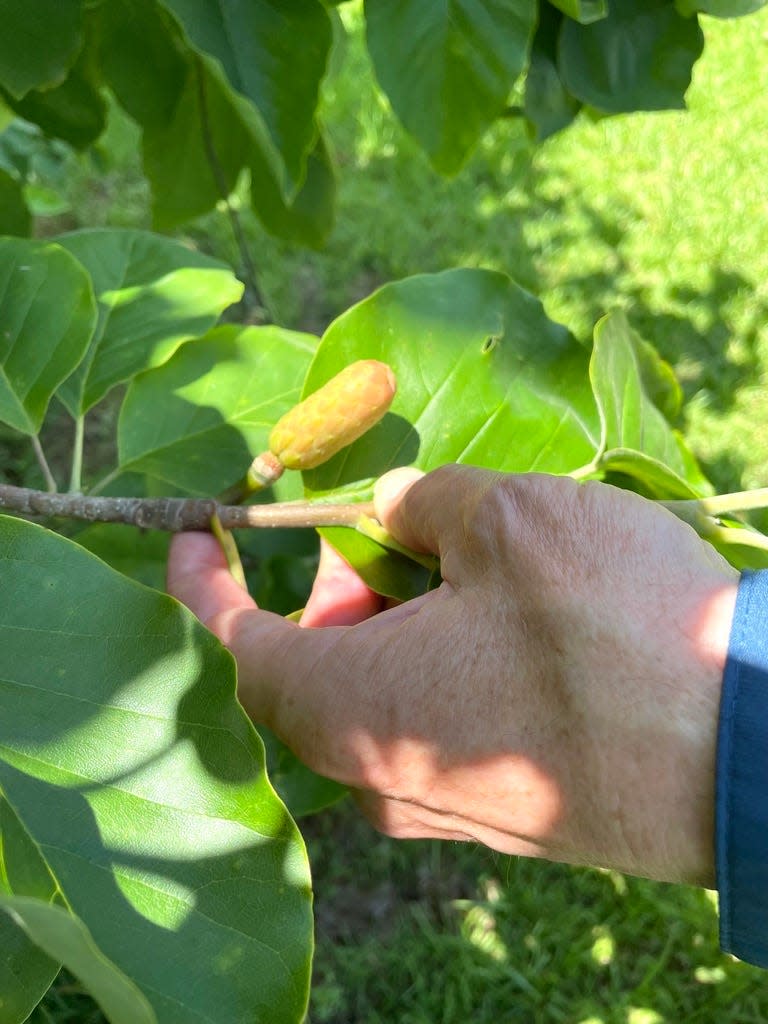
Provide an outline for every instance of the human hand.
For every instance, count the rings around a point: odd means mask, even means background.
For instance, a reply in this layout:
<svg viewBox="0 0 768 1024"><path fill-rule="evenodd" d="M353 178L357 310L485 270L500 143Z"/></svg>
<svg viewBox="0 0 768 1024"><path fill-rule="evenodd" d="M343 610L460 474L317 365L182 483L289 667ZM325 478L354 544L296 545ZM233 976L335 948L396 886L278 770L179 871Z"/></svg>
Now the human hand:
<svg viewBox="0 0 768 1024"><path fill-rule="evenodd" d="M720 688L739 575L688 526L648 500L610 486L541 475L506 475L464 466L448 466L415 481L413 471L396 471L381 480L376 493L377 516L400 544L439 555L444 581L437 590L388 611L340 559L327 554L302 626L328 625L326 629L302 628L257 607L229 574L215 539L200 533L175 537L169 565L169 588L233 651L239 666L239 697L251 717L267 725L311 767L354 788L361 807L377 828L394 836L476 840L503 852L605 866L662 880L712 884L715 749Z"/></svg>

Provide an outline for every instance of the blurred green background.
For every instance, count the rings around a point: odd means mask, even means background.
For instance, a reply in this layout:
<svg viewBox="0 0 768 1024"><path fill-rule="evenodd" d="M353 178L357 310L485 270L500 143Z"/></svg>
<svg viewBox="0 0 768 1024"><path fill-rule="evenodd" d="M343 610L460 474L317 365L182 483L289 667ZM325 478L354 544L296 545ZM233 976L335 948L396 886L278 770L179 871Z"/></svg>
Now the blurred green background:
<svg viewBox="0 0 768 1024"><path fill-rule="evenodd" d="M340 8L348 34L338 44L324 97L324 114L341 173L337 227L323 252L300 250L266 236L244 204L240 212L270 317L287 326L321 332L335 316L381 283L410 274L461 265L501 269L542 298L549 313L587 341L599 315L617 305L676 368L687 398L680 425L719 491L768 485L768 416L764 388L768 363L768 11L733 21L702 20L708 42L688 96L690 110L590 120L584 115L567 131L534 148L520 122L500 121L456 180L441 180L396 122L374 85L362 39L358 2ZM713 895L594 871L517 860L459 844L391 841L375 834L348 803L302 823L315 872L318 951L310 1019L314 1024L556 1024L757 1024L768 1020L768 976L719 953ZM75 157L39 144L31 193L38 235L86 225L149 226L148 196L140 168L137 132L116 109L108 133L95 152ZM73 980L63 977L31 1018L35 1022L97 1022L101 1018ZM239 267L240 257L223 209L187 227L184 238ZM111 414L108 406L94 420L95 440ZM15 448L5 459L26 460Z"/></svg>

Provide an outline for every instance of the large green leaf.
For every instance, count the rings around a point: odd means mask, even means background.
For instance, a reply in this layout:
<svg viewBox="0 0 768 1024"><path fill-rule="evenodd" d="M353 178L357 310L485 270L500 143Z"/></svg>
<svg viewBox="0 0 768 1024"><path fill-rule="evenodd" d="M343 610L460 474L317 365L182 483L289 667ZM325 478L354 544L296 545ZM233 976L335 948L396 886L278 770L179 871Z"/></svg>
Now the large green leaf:
<svg viewBox="0 0 768 1024"><path fill-rule="evenodd" d="M25 897L0 897L0 910L41 950L55 961L59 960L80 979L99 1004L112 1024L157 1024L157 1018L150 1005L137 987L111 963L107 960L94 944L87 930L76 917L63 908Z"/></svg>
<svg viewBox="0 0 768 1024"><path fill-rule="evenodd" d="M80 231L61 236L58 241L84 265L91 275L99 307L99 322L86 356L77 370L58 393L74 416L84 413L117 384L128 380L141 371L165 362L182 343L202 333L215 323L222 311L242 295L242 285L226 266L175 241L142 231L98 229Z"/></svg>
<svg viewBox="0 0 768 1024"><path fill-rule="evenodd" d="M331 42L331 22L321 0L250 0L234 3L229 0L163 0L164 5L175 13L195 47L219 61L232 88L249 100L263 121L278 160L269 160L281 191L288 199L304 180L306 157L314 142L316 134L314 117Z"/></svg>
<svg viewBox="0 0 768 1024"><path fill-rule="evenodd" d="M402 123L425 149L437 171L450 174L458 171L487 127L501 114L517 76L524 70L537 17L537 0L390 0L366 0L365 7L368 45L380 83Z"/></svg>
<svg viewBox="0 0 768 1024"><path fill-rule="evenodd" d="M6 88L13 97L20 98L33 88L53 86L61 82L74 62L82 44L81 17L81 0L37 0L21 3L17 0L0 0L0 86Z"/></svg>
<svg viewBox="0 0 768 1024"><path fill-rule="evenodd" d="M21 183L14 177L0 167L0 235L15 235L24 236L29 235L31 227L31 217L25 201Z"/></svg>
<svg viewBox="0 0 768 1024"><path fill-rule="evenodd" d="M96 310L91 282L82 266L64 249L52 243L6 238L0 240L0 420L27 434L35 434L39 430L52 394L80 363L88 347L96 321Z"/></svg>
<svg viewBox="0 0 768 1024"><path fill-rule="evenodd" d="M182 348L166 365L139 376L130 387L120 414L118 433L119 458L122 470L147 473L183 490L200 494L214 495L243 476L254 456L266 448L268 435L275 422L298 400L305 375L318 341L314 337L274 327L246 328L229 325L212 330L206 337Z"/></svg>
<svg viewBox="0 0 768 1024"><path fill-rule="evenodd" d="M559 62L561 76L568 90L581 101L603 112L614 113L684 107L693 67L703 51L704 38L696 18L683 18L667 0L613 0L607 17L590 25L583 25L568 19L563 26L560 43Z"/></svg>
<svg viewBox="0 0 768 1024"><path fill-rule="evenodd" d="M269 142L263 124L253 106L230 89L221 71L209 61L199 59L189 66L181 97L169 122L145 129L144 138L144 167L152 186L154 224L162 230L168 230L206 212L233 191L242 171L248 169L251 175L251 196L253 209L270 232L295 242L317 246L323 242L332 225L335 181L323 138L318 138L307 160L306 179L290 202L285 201L269 150Z"/></svg>
<svg viewBox="0 0 768 1024"><path fill-rule="evenodd" d="M103 76L122 106L142 127L162 132L171 120L182 93L189 63L189 59L172 18L155 0L112 0L100 7L99 58Z"/></svg>
<svg viewBox="0 0 768 1024"><path fill-rule="evenodd" d="M624 313L616 312L603 318L595 328L593 352L590 367L590 377L602 424L601 453L597 464L605 471L625 474L634 478L652 495L662 498L690 497L701 491L702 477L694 462L683 454L678 437L649 394L644 381L644 368L647 364L647 354L644 350L645 343L631 329Z"/></svg>
<svg viewBox="0 0 768 1024"><path fill-rule="evenodd" d="M376 427L322 466L304 474L308 494L320 494L340 489L350 497L369 498L373 479L391 467L413 464L427 471L454 460L506 471L568 472L592 458L598 446L599 427L588 381L587 354L563 327L549 320L539 302L503 274L482 270L461 269L410 278L381 289L337 319L326 332L306 380L305 394L315 390L343 367L360 358L377 358L391 365L399 386L391 410Z"/></svg>
<svg viewBox="0 0 768 1024"><path fill-rule="evenodd" d="M97 949L139 988L164 1024L298 1024L305 1013L312 939L308 866L301 837L265 777L262 745L235 698L235 663L221 645L176 601L122 577L75 544L31 524L7 518L0 521L4 587L0 590L0 785L26 831L40 848L71 910L84 923Z"/></svg>
<svg viewBox="0 0 768 1024"><path fill-rule="evenodd" d="M603 18L608 14L608 0L550 0L551 3L569 17L583 24L588 24ZM540 6L544 7L544 0ZM544 16L544 10L540 13Z"/></svg>
<svg viewBox="0 0 768 1024"><path fill-rule="evenodd" d="M59 970L60 963L43 953L20 926L7 916L0 913L0 1020L5 1024L19 1024L27 1018L49 987ZM23 828L13 810L0 793L0 900L16 895L31 896L47 903L51 902L56 892L56 885L40 853Z"/></svg>
<svg viewBox="0 0 768 1024"><path fill-rule="evenodd" d="M581 108L581 103L567 92L560 77L557 65L557 47L563 20L562 15L547 4L542 4L540 18L532 46L530 61L525 83L524 112L537 140L542 141L570 124Z"/></svg>

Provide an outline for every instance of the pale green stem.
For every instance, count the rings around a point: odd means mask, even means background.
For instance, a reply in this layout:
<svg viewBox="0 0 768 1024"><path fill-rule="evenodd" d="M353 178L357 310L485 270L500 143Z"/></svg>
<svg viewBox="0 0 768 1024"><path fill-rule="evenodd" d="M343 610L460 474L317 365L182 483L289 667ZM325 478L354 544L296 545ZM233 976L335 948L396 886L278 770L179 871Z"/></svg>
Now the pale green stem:
<svg viewBox="0 0 768 1024"><path fill-rule="evenodd" d="M94 485L88 491L89 495L93 496L97 495L101 492L111 483L120 476L123 468L118 466L112 470L103 477Z"/></svg>
<svg viewBox="0 0 768 1024"><path fill-rule="evenodd" d="M768 508L768 487L719 495L712 497L686 501L671 501L662 503L672 511L676 511L676 506L694 506L701 514L718 517L732 513Z"/></svg>
<svg viewBox="0 0 768 1024"><path fill-rule="evenodd" d="M727 527L711 523L702 534L706 540L719 541L725 545L735 543L768 552L768 537L760 533L747 529Z"/></svg>
<svg viewBox="0 0 768 1024"><path fill-rule="evenodd" d="M211 531L218 540L226 559L230 573L238 584L247 590L247 582L237 546L233 534L223 527L218 513L214 513L210 519Z"/></svg>
<svg viewBox="0 0 768 1024"><path fill-rule="evenodd" d="M31 439L36 458L44 478L48 492L52 493L56 493L58 489L57 484L53 476L48 462L45 455L38 435L32 435Z"/></svg>
<svg viewBox="0 0 768 1024"><path fill-rule="evenodd" d="M81 414L75 418L75 429L72 458L72 463L69 489L70 493L80 493L82 488L82 471L84 439L84 415Z"/></svg>
<svg viewBox="0 0 768 1024"><path fill-rule="evenodd" d="M602 472L599 459L595 459L590 463L586 465L569 472L567 475L573 479L579 481L583 481L602 477Z"/></svg>

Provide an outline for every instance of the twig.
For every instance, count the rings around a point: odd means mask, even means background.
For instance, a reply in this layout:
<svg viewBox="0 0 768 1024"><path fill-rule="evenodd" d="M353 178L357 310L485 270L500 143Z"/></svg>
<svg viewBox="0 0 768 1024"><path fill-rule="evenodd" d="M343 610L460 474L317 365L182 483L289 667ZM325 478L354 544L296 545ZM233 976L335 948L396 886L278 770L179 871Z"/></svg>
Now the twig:
<svg viewBox="0 0 768 1024"><path fill-rule="evenodd" d="M212 515L217 514L223 529L294 527L357 526L361 516L374 516L372 503L341 504L296 502L248 506L219 505L214 499L96 497L79 494L56 494L0 483L0 508L31 516L68 518L90 522L118 522L146 528L175 532L194 530L210 531Z"/></svg>
<svg viewBox="0 0 768 1024"><path fill-rule="evenodd" d="M689 510L716 517L735 512L763 509L768 507L768 488L758 488L751 490L736 492L705 498L662 502L669 510L679 514L680 510Z"/></svg>
<svg viewBox="0 0 768 1024"><path fill-rule="evenodd" d="M269 322L270 316L259 287L255 265L251 257L244 231L237 211L232 204L229 197L230 192L224 171L213 143L204 68L202 60L198 55L195 68L197 78L202 136L207 159L221 199L225 205L231 224L236 243L239 250L244 272L256 313L261 323Z"/></svg>
<svg viewBox="0 0 768 1024"><path fill-rule="evenodd" d="M50 467L45 455L38 435L32 434L31 439L34 452L45 481L47 489L50 493L56 493L58 489L56 481L52 474Z"/></svg>

